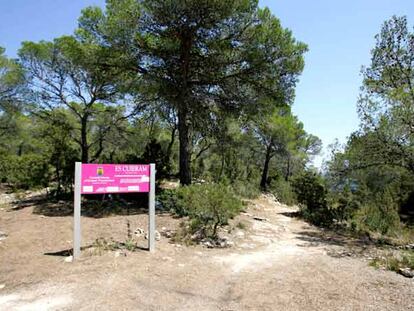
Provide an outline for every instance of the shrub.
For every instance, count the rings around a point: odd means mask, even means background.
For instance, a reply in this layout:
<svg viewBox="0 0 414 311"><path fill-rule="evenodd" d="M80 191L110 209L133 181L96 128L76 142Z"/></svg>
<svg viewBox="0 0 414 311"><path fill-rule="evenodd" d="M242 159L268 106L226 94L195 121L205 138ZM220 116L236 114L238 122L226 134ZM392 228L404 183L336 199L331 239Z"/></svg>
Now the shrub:
<svg viewBox="0 0 414 311"><path fill-rule="evenodd" d="M6 182L10 184L15 188L27 189L40 186L44 187L47 186L49 178L48 173L49 168L48 163L45 158L40 155L34 154L26 154L21 156L13 155L5 155L0 157L0 174L2 177L2 182Z"/></svg>
<svg viewBox="0 0 414 311"><path fill-rule="evenodd" d="M279 178L271 182L270 186L270 190L276 197L278 201L287 205L293 205L297 203L297 199L294 190L289 182L285 181L283 178Z"/></svg>
<svg viewBox="0 0 414 311"><path fill-rule="evenodd" d="M157 198L158 208L164 211L169 211L179 216L186 216L188 215L187 211L183 210L181 210L179 204L178 206L177 192L179 192L175 189L163 189L157 196Z"/></svg>
<svg viewBox="0 0 414 311"><path fill-rule="evenodd" d="M339 222L345 223L354 217L355 213L361 208L361 203L359 198L351 192L349 188L345 187L341 192L334 192L330 193L328 201L334 215L334 218Z"/></svg>
<svg viewBox="0 0 414 311"><path fill-rule="evenodd" d="M258 183L250 181L243 181L237 180L231 184L231 187L235 194L239 196L240 197L251 199L257 198L260 194L260 190L257 185L258 185Z"/></svg>
<svg viewBox="0 0 414 311"><path fill-rule="evenodd" d="M398 204L393 199L389 191L386 190L382 193L377 194L374 199L366 204L356 212L354 219L354 226L358 231L373 232L377 232L383 235L394 235L400 232L401 226L398 210Z"/></svg>
<svg viewBox="0 0 414 311"><path fill-rule="evenodd" d="M199 239L207 237L212 238L217 238L218 228L228 224L228 220L237 215L243 208L241 200L236 197L231 188L218 184L203 184L201 185L194 185L182 187L177 190L177 205L176 209L189 216L190 222L190 234L197 233Z"/></svg>
<svg viewBox="0 0 414 311"><path fill-rule="evenodd" d="M311 172L305 172L304 174L294 179L292 185L297 197L299 203L303 204L302 213L303 217L316 225L325 226L329 226L333 223L334 213L328 208L327 199L327 191L325 186L321 177L315 173Z"/></svg>

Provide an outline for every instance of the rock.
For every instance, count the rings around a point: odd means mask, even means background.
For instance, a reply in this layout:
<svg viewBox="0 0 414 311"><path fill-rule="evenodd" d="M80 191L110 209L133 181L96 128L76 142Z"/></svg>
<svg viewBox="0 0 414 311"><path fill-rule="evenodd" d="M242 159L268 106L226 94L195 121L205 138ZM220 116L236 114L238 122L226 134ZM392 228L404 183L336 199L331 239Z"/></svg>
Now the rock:
<svg viewBox="0 0 414 311"><path fill-rule="evenodd" d="M6 285L4 284L0 284L0 290L4 288L5 288Z"/></svg>
<svg viewBox="0 0 414 311"><path fill-rule="evenodd" d="M164 226L161 230L161 235L167 238L170 238L174 236L175 232L175 231L167 229Z"/></svg>
<svg viewBox="0 0 414 311"><path fill-rule="evenodd" d="M272 201L278 202L278 201L275 195L271 193L267 193L262 196Z"/></svg>
<svg viewBox="0 0 414 311"><path fill-rule="evenodd" d="M178 264L179 267L185 267L185 264L179 263L181 264Z"/></svg>
<svg viewBox="0 0 414 311"><path fill-rule="evenodd" d="M6 239L8 235L4 232L0 231L0 241L3 240L5 240Z"/></svg>
<svg viewBox="0 0 414 311"><path fill-rule="evenodd" d="M413 278L414 276L414 271L409 268L400 268L397 272L405 277L409 278Z"/></svg>
<svg viewBox="0 0 414 311"><path fill-rule="evenodd" d="M201 241L201 245L206 247L209 248L213 248L215 247L215 243L208 239Z"/></svg>
<svg viewBox="0 0 414 311"><path fill-rule="evenodd" d="M162 258L162 260L167 261L174 261L174 259L170 257L166 256Z"/></svg>
<svg viewBox="0 0 414 311"><path fill-rule="evenodd" d="M229 237L224 237L217 240L207 239L205 239L201 241L201 245L208 248L225 248L229 247L234 246L234 243L227 238Z"/></svg>
<svg viewBox="0 0 414 311"><path fill-rule="evenodd" d="M143 229L142 228L138 228L134 231L134 235L139 236L143 235L145 233Z"/></svg>
<svg viewBox="0 0 414 311"><path fill-rule="evenodd" d="M69 256L65 258L64 261L67 262L73 262L73 256Z"/></svg>
<svg viewBox="0 0 414 311"><path fill-rule="evenodd" d="M155 234L155 240L158 241L161 239L161 235L156 229ZM149 240L148 239L148 234L149 233L145 234L145 239Z"/></svg>
<svg viewBox="0 0 414 311"><path fill-rule="evenodd" d="M191 235L190 239L194 241L197 241L201 239L203 235L201 231L199 231L195 232L195 233Z"/></svg>
<svg viewBox="0 0 414 311"><path fill-rule="evenodd" d="M403 248L410 250L410 249L414 250L414 243L412 244L405 245L405 247Z"/></svg>
<svg viewBox="0 0 414 311"><path fill-rule="evenodd" d="M120 251L116 251L115 253L115 257L121 257L119 256L126 257L127 256L126 252Z"/></svg>
<svg viewBox="0 0 414 311"><path fill-rule="evenodd" d="M243 231L238 230L238 231L235 232L235 236L239 238L243 238L245 235Z"/></svg>

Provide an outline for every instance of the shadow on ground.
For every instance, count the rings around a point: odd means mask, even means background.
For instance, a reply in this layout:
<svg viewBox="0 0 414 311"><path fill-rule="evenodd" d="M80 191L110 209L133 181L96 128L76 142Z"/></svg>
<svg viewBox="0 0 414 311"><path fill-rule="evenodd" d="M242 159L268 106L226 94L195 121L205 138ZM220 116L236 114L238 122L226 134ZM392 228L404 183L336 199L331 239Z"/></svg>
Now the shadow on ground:
<svg viewBox="0 0 414 311"><path fill-rule="evenodd" d="M345 230L337 227L335 230L331 230L323 228L317 228L313 226L308 227L301 231L295 232L297 241L299 241L298 246L306 248L317 247L323 247L327 249L327 254L332 257L355 256L361 256L369 249L376 245L374 241L370 240L368 236L357 236L351 232ZM303 219L300 212L284 212L279 214L289 217ZM330 246L337 246L334 249Z"/></svg>
<svg viewBox="0 0 414 311"><path fill-rule="evenodd" d="M131 215L148 214L148 196L146 195L139 195L119 197L115 198L106 196L87 198L83 198L82 203L81 214L86 217L99 218L119 215L124 216ZM8 212L18 211L29 207L33 207L33 214L41 215L49 217L60 217L73 216L74 207L72 200L60 200L50 199L43 195L23 199L10 203L11 207ZM160 214L168 213L166 211L162 211L157 209L155 213Z"/></svg>
<svg viewBox="0 0 414 311"><path fill-rule="evenodd" d="M85 251L89 249L97 248L101 247L101 251L107 251L124 250L128 249L128 250L133 252L140 251L149 251L149 248L136 245L132 248L129 246L124 242L118 242L112 241L113 245L106 248L101 245L93 244L81 247L81 251ZM46 256L67 257L73 255L73 248L69 248L69 249L62 250L54 252L47 252L43 254Z"/></svg>

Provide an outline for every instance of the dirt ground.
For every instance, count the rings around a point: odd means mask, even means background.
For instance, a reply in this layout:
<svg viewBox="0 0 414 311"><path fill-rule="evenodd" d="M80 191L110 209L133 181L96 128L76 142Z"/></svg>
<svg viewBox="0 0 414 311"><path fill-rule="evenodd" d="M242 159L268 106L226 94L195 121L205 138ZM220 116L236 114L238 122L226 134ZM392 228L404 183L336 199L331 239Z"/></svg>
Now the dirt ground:
<svg viewBox="0 0 414 311"><path fill-rule="evenodd" d="M184 246L173 243L164 235L156 245L156 250L153 254L145 250L147 242L143 235L134 238L142 249L133 252L107 251L92 246L97 238L113 239L117 241L126 241L128 220L132 231L147 227L147 216L144 211L126 215L100 217L82 216L82 258L74 263L67 261L72 244L72 220L70 203L61 202L51 205L45 202L29 201L14 208L0 207L0 230L8 235L0 243L0 310L229 310L414 310L414 282L393 272L377 270L368 265L369 255L376 250L374 246L317 229L294 217L294 210L276 202L270 197L263 196L249 203L249 208L230 224L230 232L223 232L234 242L234 246L226 249L210 249L200 246ZM157 216L157 229L161 231L176 230L180 220L159 212ZM241 229L236 225L241 221L246 227Z"/></svg>

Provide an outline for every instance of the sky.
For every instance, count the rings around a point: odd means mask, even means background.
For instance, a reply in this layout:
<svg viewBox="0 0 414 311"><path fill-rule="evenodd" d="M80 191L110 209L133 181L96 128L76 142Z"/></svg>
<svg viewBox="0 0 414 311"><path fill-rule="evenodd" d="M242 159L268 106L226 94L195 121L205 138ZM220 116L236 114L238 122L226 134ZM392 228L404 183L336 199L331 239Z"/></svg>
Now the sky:
<svg viewBox="0 0 414 311"><path fill-rule="evenodd" d="M322 161L327 155L327 146L337 139L342 143L346 142L346 138L358 128L359 122L356 110L356 105L361 83L361 66L370 64L370 51L375 45L374 37L380 30L382 23L393 15L408 15L409 24L413 26L414 0L278 0L260 0L260 6L266 6L281 20L282 26L290 29L296 39L308 44L309 50L305 56L305 68L296 89L296 98L292 110L304 124L306 131L321 138L324 145L324 154L315 159L315 165L320 166ZM81 8L91 5L104 6L104 0L0 0L0 46L6 47L6 54L11 57L15 57L21 42L27 40L31 41L50 40L64 34L71 34L76 27Z"/></svg>

